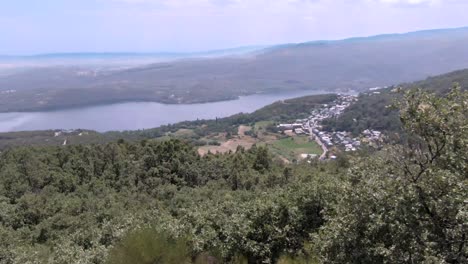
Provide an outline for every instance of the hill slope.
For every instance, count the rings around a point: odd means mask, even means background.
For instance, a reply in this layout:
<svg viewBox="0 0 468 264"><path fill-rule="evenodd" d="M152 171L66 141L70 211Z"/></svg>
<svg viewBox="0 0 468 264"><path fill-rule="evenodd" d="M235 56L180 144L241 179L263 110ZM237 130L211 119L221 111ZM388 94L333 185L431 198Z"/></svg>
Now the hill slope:
<svg viewBox="0 0 468 264"><path fill-rule="evenodd" d="M335 119L330 119L325 122L329 130L344 131L350 131L356 134L360 133L364 130L369 128L373 129L400 132L401 130L401 125L397 111L388 107L399 95L392 92L393 87L389 88L380 90L375 95L373 92L363 93L359 96L359 101L347 108L342 115ZM419 88L439 94L444 94L448 92L456 82L460 85L462 90L468 90L468 69L465 69L437 76L431 77L421 81L403 84L400 86L404 89Z"/></svg>
<svg viewBox="0 0 468 264"><path fill-rule="evenodd" d="M415 144L388 146L372 155L344 157L335 161L286 164L275 161L267 148L258 146L220 155L210 154L200 157L194 147L178 140L129 142L121 141L109 144L54 147L22 147L0 152L0 263L72 263L95 264L160 263L266 263L284 264L307 263L467 263L466 228L467 175L468 145L468 92L451 97L414 96L403 98L401 112L406 130L414 139ZM314 104L311 97L293 101ZM272 108L282 112L280 104Z"/></svg>
<svg viewBox="0 0 468 264"><path fill-rule="evenodd" d="M193 103L231 99L241 95L257 93L301 89L339 90L360 89L412 81L447 72L468 67L468 28L416 32L399 35L387 35L365 38L359 38L336 41L322 41L299 44L284 45L266 49L263 53L242 57L190 60L160 63L131 69L111 71L98 71L73 67L40 69L0 78L0 90L13 90L17 92L1 95L0 100L0 111L30 111L126 101L154 101L168 103Z"/></svg>

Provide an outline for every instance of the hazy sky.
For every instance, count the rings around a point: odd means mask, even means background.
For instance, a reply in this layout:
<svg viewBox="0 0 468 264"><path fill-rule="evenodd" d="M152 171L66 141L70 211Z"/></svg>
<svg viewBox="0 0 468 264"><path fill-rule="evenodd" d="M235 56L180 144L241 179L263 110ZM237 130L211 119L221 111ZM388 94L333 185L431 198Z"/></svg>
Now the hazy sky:
<svg viewBox="0 0 468 264"><path fill-rule="evenodd" d="M161 51L194 51L243 46L299 42L321 39L337 39L355 36L364 36L385 33L404 32L424 29L468 26L468 0L0 0L0 54L30 54L54 52L105 52L128 51L142 52Z"/></svg>

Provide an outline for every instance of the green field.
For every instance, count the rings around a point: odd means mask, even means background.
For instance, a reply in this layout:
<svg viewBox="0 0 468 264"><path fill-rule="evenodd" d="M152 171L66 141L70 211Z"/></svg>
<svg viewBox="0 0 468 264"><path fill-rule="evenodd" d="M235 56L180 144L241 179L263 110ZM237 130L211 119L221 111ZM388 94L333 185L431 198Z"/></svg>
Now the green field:
<svg viewBox="0 0 468 264"><path fill-rule="evenodd" d="M309 141L308 137L304 136L299 137L290 137L282 139L275 141L271 144L269 144L270 150L274 153L280 155L289 160L299 159L298 158L300 154L316 154L321 155L322 151L319 145L314 141Z"/></svg>
<svg viewBox="0 0 468 264"><path fill-rule="evenodd" d="M267 127L275 122L271 121L258 121L260 122L256 122L254 126L254 131L255 133L262 132L266 132L266 127Z"/></svg>

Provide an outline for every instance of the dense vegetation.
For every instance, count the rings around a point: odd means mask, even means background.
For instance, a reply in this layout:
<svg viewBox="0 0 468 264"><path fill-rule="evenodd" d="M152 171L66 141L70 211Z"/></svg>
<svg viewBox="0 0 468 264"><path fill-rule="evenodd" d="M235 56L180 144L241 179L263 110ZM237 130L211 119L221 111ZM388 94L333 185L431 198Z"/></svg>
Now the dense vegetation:
<svg viewBox="0 0 468 264"><path fill-rule="evenodd" d="M224 244L226 257L237 251L256 259L268 259L284 250L276 251L270 241L272 226L265 226L266 217L271 217L271 224L291 234L285 238L280 229L275 243L296 250L301 247L301 241L322 222L320 215L321 205L318 200L310 200L310 205L304 204L296 189L282 188L285 184L294 182L292 169L273 163L265 148L254 148L248 151L239 150L236 154L221 156L209 155L201 158L191 146L179 141L153 142L149 141L138 144L114 143L103 146L87 146L32 148L21 148L5 152L2 156L0 175L2 204L1 213L2 252L0 259L7 263L17 263L35 259L45 262L50 259L58 263L87 259L98 262L104 259L107 247L115 243L123 232L141 226L149 225L164 226L178 232L192 232L195 252L210 249ZM308 211L295 210L294 214L303 219L290 227L289 203L298 203L302 206L309 206ZM284 220L274 215L284 210ZM294 237L297 241L290 245L289 237ZM257 234L263 225L264 234ZM182 230L190 225L194 229ZM251 223L245 222L247 216ZM233 236L229 243L228 236ZM311 171L321 171L317 168Z"/></svg>
<svg viewBox="0 0 468 264"><path fill-rule="evenodd" d="M398 105L400 120L408 136L407 145L391 145L369 157L340 158L335 162L318 162L289 165L274 162L267 148L238 149L235 153L199 156L191 145L178 140L129 142L122 140L109 144L54 147L20 147L7 150L0 155L0 263L466 263L468 256L467 238L468 228L467 202L468 172L468 93L456 89L443 97L416 91L408 92Z"/></svg>

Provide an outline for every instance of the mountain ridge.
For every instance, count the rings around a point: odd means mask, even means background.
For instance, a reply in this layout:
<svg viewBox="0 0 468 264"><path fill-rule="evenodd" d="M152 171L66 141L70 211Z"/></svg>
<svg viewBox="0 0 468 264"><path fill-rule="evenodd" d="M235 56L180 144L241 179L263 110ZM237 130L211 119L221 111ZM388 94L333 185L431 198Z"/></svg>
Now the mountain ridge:
<svg viewBox="0 0 468 264"><path fill-rule="evenodd" d="M0 99L0 112L25 111L37 111L51 109L62 109L85 104L94 105L111 102L148 101L170 104L184 104L220 101L258 93L269 93L304 90L324 90L329 92L362 91L371 87L384 86L414 81L468 67L468 27L459 29L427 31L399 36L374 37L380 41L342 41L338 44L322 45L299 45L273 49L268 49L250 56L228 56L216 58L201 58L169 61L108 70L88 68L68 68L64 67L32 69L0 77L0 91L16 91L3 95Z"/></svg>
<svg viewBox="0 0 468 264"><path fill-rule="evenodd" d="M310 45L333 44L343 42L343 43L380 40L397 37L409 37L419 35L446 33L450 33L462 31L466 31L468 34L468 26L462 26L464 27L443 28L427 29L417 30L399 33L389 33L361 36L332 39L322 39L299 42L282 43L263 45L248 45L235 47L225 48L190 51L147 51L143 52L123 51L96 51L56 52L39 53L26 55L18 55L0 54L0 58L30 58L55 57L78 56L97 56L101 55L106 56L156 56L160 55L175 56L192 56L215 53L253 51L259 51L293 46Z"/></svg>

